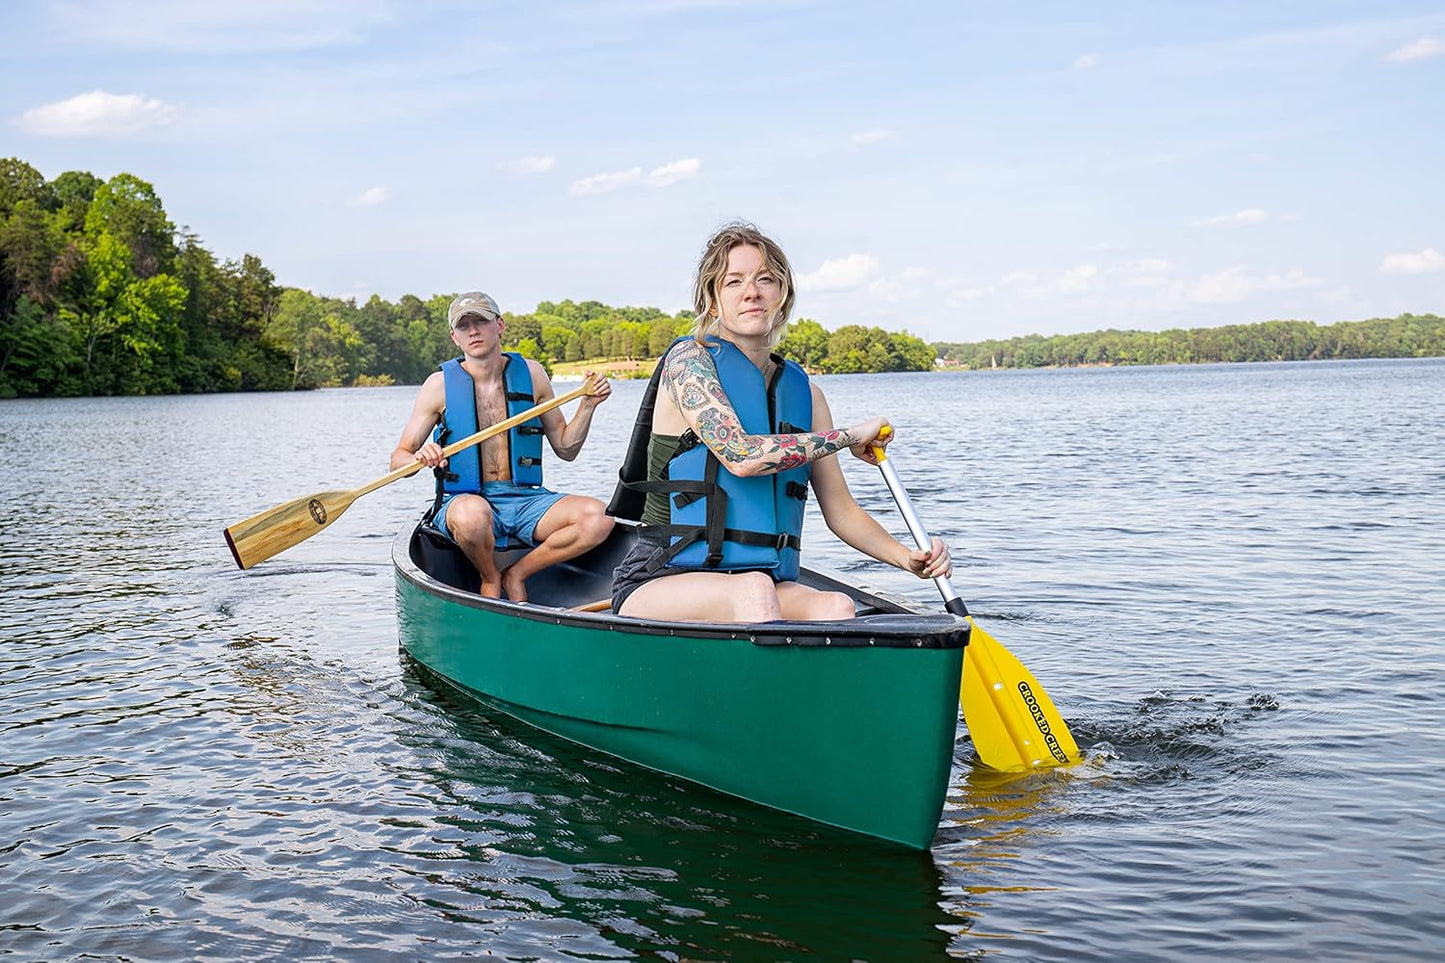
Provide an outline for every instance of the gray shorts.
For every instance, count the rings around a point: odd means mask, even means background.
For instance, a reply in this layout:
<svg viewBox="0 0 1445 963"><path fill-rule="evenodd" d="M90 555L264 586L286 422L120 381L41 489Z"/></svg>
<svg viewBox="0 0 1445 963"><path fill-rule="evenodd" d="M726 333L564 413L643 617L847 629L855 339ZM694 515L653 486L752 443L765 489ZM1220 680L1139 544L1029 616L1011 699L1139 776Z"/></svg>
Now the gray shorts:
<svg viewBox="0 0 1445 963"><path fill-rule="evenodd" d="M660 540L639 535L628 554L614 571L612 590L612 611L616 614L630 595L647 582L657 578L693 571L705 571L704 569L682 568L667 568L667 562L671 544L666 539ZM740 574L744 572L767 571L760 569L731 570L719 574Z"/></svg>

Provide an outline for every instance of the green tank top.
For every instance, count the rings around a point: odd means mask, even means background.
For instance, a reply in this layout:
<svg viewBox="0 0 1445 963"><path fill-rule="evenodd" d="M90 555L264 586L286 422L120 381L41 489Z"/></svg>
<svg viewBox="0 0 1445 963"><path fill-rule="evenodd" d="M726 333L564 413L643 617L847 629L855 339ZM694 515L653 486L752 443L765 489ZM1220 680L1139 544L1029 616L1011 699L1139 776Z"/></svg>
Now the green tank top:
<svg viewBox="0 0 1445 963"><path fill-rule="evenodd" d="M648 481L654 481L662 478L664 470L675 454L679 444L680 436L653 434L650 439L648 447ZM642 525L666 525L671 523L671 512L668 493L656 492L648 492L646 497L640 521Z"/></svg>

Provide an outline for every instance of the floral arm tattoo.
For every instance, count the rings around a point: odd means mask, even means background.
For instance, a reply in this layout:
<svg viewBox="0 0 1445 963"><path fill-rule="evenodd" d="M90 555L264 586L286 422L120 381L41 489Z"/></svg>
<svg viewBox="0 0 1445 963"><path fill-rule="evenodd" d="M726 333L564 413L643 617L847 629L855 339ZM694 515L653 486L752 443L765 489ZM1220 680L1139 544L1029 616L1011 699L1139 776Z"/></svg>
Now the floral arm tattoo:
<svg viewBox="0 0 1445 963"><path fill-rule="evenodd" d="M696 341L688 340L679 345L665 358L662 384L669 392L686 420L695 425L698 437L723 464L733 469L745 466L753 467L758 475L781 472L832 454L857 442L847 429L793 434L750 434L744 429L719 380L713 358Z"/></svg>

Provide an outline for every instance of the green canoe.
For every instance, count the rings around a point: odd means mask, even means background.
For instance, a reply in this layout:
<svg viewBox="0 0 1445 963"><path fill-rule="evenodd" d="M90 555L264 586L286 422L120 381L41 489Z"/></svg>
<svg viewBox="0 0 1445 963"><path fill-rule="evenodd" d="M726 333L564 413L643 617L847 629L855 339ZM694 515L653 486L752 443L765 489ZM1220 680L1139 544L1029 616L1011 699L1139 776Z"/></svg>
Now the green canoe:
<svg viewBox="0 0 1445 963"><path fill-rule="evenodd" d="M856 600L857 616L849 621L722 624L646 621L582 609L609 596L612 571L636 536L631 526L619 525L608 542L579 558L529 578L527 604L478 597L476 571L453 545L423 526L403 529L393 544L400 639L404 651L435 675L486 704L558 736L756 803L917 849L930 847L948 786L959 707L960 678L969 628L967 620L846 585L833 576L804 569L802 583L846 592Z"/></svg>

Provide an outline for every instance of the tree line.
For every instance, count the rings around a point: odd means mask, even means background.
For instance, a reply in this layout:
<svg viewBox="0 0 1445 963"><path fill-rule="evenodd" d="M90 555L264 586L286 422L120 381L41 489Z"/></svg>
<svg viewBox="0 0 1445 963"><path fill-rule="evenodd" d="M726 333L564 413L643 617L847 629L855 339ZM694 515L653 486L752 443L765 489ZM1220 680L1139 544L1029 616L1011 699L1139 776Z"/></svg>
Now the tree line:
<svg viewBox="0 0 1445 963"><path fill-rule="evenodd" d="M445 312L453 294L405 295L394 303L375 295L362 303L283 286L256 255L218 260L188 228L176 228L151 184L125 172L104 181L87 172L68 171L49 181L23 160L0 158L0 398L297 389L329 386L418 383L455 352ZM946 364L975 368L1102 364L1149 364L1445 355L1445 322L1435 315L1409 315L1322 326L1299 320L1165 332L1121 331L932 345L906 333L848 324L833 331L806 317L791 324L778 350L816 373L929 370L940 355ZM573 301L542 302L529 314L509 314L503 344L549 366L565 362L655 359L674 338L693 329L691 313Z"/></svg>
<svg viewBox="0 0 1445 963"><path fill-rule="evenodd" d="M1037 335L969 343L938 342L933 345L945 364L970 368L1033 368L1054 366L1178 364L1445 356L1445 319L1432 314L1406 314L1395 317L1321 325L1310 321L1284 320L1197 329L1174 329L1158 332L1113 329L1079 334L1048 336Z"/></svg>
<svg viewBox="0 0 1445 963"><path fill-rule="evenodd" d="M219 260L188 228L175 228L152 184L125 172L104 181L88 172L68 171L51 180L19 158L0 159L0 397L139 394L263 390L419 382L456 351L445 316L452 294L405 295L394 303L375 295L361 304L281 285L258 256ZM508 315L504 346L550 364L585 360L653 358L694 323L689 312L667 313L652 307L613 307L594 301L541 302L531 314ZM933 353L920 338L852 325L831 333L816 321L801 320L783 346L815 371L917 370L932 367Z"/></svg>

